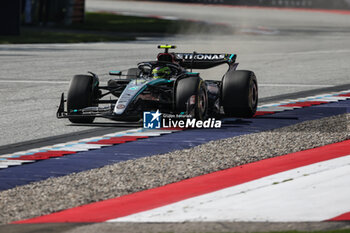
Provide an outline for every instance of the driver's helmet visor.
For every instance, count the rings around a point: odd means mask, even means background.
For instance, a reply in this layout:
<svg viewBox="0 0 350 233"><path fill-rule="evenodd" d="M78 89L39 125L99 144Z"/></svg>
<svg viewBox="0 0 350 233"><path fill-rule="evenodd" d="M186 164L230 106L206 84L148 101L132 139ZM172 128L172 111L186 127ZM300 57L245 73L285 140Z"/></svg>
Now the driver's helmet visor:
<svg viewBox="0 0 350 233"><path fill-rule="evenodd" d="M169 77L171 73L171 71L169 67L157 67L152 70L152 74L154 78L162 78Z"/></svg>

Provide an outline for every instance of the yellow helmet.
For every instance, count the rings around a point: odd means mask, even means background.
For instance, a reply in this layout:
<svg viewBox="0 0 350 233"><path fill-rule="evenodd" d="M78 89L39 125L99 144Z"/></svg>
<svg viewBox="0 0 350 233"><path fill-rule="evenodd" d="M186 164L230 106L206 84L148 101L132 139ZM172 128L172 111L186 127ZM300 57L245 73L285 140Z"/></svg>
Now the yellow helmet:
<svg viewBox="0 0 350 233"><path fill-rule="evenodd" d="M171 73L171 69L168 67L157 67L152 70L152 74L154 78L165 78L169 77Z"/></svg>

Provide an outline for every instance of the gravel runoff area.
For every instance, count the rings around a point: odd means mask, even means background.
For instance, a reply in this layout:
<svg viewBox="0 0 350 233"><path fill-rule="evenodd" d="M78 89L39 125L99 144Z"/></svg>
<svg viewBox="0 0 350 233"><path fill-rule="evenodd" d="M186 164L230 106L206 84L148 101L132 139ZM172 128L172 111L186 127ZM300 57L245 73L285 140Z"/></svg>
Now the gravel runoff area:
<svg viewBox="0 0 350 233"><path fill-rule="evenodd" d="M298 231L307 232L332 230L337 229L339 233L345 233L350 231L350 223L346 222L290 222L286 223L276 222L195 222L173 223L120 223L100 223L94 224L72 223L60 223L38 224L10 224L0 226L0 232L13 233L36 233L40 232L61 233L123 233L127 232L138 233L173 232L180 233L210 232L215 233L223 232L227 233L232 232L275 232Z"/></svg>
<svg viewBox="0 0 350 233"><path fill-rule="evenodd" d="M0 192L0 223L4 224L16 220L34 217L93 202L99 201L156 187L216 171L268 158L299 151L345 140L350 138L349 126L350 120L350 113L336 116L310 121L291 126L278 129L210 142L190 149L175 151L169 153L122 162L100 168L56 178L52 178Z"/></svg>

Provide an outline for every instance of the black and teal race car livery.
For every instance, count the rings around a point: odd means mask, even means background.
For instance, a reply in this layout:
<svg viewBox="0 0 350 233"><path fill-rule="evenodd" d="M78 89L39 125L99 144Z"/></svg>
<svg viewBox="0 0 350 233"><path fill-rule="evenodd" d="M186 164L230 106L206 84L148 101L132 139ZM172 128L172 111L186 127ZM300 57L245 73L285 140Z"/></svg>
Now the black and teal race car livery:
<svg viewBox="0 0 350 233"><path fill-rule="evenodd" d="M191 52L193 53L178 53L168 51L177 47L170 45L159 45L158 48L165 49L163 53L159 53L156 60L138 63L137 67L122 71L110 71L109 74L114 77L109 80L106 85L100 85L98 76L91 72L86 75L75 75L70 84L67 99L62 94L59 108L57 112L57 118L67 118L74 123L92 123L97 116L118 121L139 121L145 111L158 111L171 114L184 114L202 120L212 117L251 117L255 114L258 102L258 86L254 72L245 70L237 70L236 54L214 54ZM218 76L219 80L204 80L198 72L193 72L193 69L207 69L227 63L228 68L224 73Z"/></svg>

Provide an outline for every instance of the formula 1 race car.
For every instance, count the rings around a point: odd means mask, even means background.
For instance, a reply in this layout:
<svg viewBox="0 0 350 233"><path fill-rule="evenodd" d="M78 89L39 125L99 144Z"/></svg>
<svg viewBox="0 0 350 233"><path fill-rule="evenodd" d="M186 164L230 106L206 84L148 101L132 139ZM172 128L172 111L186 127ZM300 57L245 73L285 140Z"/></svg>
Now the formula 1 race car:
<svg viewBox="0 0 350 233"><path fill-rule="evenodd" d="M202 121L209 117L252 117L256 112L258 101L258 89L256 77L252 71L236 70L239 63L235 63L236 54L179 53L168 52L177 47L170 45L161 45L157 47L166 50L158 54L157 60L138 63L136 68L131 68L125 71L110 71L109 75L118 77L109 80L106 86L100 86L98 76L90 71L88 75L75 75L70 84L67 99L64 98L64 93L62 93L60 105L57 114L57 118L67 118L74 123L92 123L97 116L118 121L139 121L142 117L144 111L157 111L172 114L185 114ZM214 67L222 64L228 64L228 69L220 80L203 80L198 72L192 72L192 69L206 69Z"/></svg>

